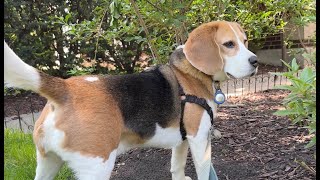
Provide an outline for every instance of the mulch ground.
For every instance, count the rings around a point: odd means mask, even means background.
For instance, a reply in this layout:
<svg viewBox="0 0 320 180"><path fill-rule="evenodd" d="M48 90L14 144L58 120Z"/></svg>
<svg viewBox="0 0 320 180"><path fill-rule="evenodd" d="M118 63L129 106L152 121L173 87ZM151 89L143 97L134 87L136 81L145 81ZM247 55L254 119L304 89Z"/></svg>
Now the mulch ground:
<svg viewBox="0 0 320 180"><path fill-rule="evenodd" d="M282 117L274 116L273 112L282 108L281 101L288 93L287 91L277 90L270 90L241 97L230 97L224 106L219 107L218 112L218 119L215 120L215 127L222 132L222 139L212 139L212 161L220 180L228 180L286 179L303 180L316 179L315 175L309 170L297 162L303 162L310 168L316 169L316 163L314 157L315 151L315 147L308 149L304 148L310 138L307 129L296 125L292 125L290 121L287 117ZM118 157L111 180L171 180L170 165L171 150L163 149L146 148L144 149L134 149ZM40 109L45 103L44 99L35 94L32 94L27 97L21 97L17 98L9 97L5 97L5 115L13 115L16 110L14 107L18 100L21 108L19 112L24 113L30 112L30 102L32 102L34 108ZM186 175L196 180L196 175L190 152L187 160Z"/></svg>
<svg viewBox="0 0 320 180"><path fill-rule="evenodd" d="M264 74L268 74L268 72L282 72L285 70L282 67L270 65L264 64L259 64L257 75Z"/></svg>
<svg viewBox="0 0 320 180"><path fill-rule="evenodd" d="M33 112L38 112L42 110L47 101L46 98L42 97L37 94L28 92L26 92L21 94L15 95L8 95L4 96L4 117L17 116L19 112L19 114L25 114Z"/></svg>

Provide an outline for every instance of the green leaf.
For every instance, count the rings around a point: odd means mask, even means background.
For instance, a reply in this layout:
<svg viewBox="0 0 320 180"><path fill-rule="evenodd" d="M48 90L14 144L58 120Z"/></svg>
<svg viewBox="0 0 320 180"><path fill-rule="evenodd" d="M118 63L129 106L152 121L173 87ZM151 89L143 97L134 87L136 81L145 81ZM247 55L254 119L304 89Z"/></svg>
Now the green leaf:
<svg viewBox="0 0 320 180"><path fill-rule="evenodd" d="M307 82L314 78L315 76L313 73L312 69L307 67L305 68L304 68L300 75L300 79L306 82Z"/></svg>
<svg viewBox="0 0 320 180"><path fill-rule="evenodd" d="M284 60L280 59L285 66L287 66L291 71L291 66L286 62Z"/></svg>
<svg viewBox="0 0 320 180"><path fill-rule="evenodd" d="M291 123L296 124L302 122L303 118L302 116L299 116L297 117L291 121L293 122Z"/></svg>
<svg viewBox="0 0 320 180"><path fill-rule="evenodd" d="M183 9L185 6L185 4L179 3L177 3L174 7L178 9Z"/></svg>
<svg viewBox="0 0 320 180"><path fill-rule="evenodd" d="M64 20L66 21L64 22L68 22L68 21L71 16L71 14L70 13L66 15Z"/></svg>
<svg viewBox="0 0 320 180"><path fill-rule="evenodd" d="M295 94L289 94L284 100L284 104L288 104L286 103L297 101L295 100L302 98L300 97Z"/></svg>
<svg viewBox="0 0 320 180"><path fill-rule="evenodd" d="M316 143L316 136L314 136L311 140L305 147L306 148L308 148L313 147Z"/></svg>
<svg viewBox="0 0 320 180"><path fill-rule="evenodd" d="M299 70L299 65L297 63L295 58L294 57L291 63L292 71L294 71L294 72L298 70Z"/></svg>
<svg viewBox="0 0 320 180"><path fill-rule="evenodd" d="M269 74L274 75L282 76L284 74L281 72L268 72Z"/></svg>
<svg viewBox="0 0 320 180"><path fill-rule="evenodd" d="M278 85L273 88L278 89L280 89L293 91L295 88L294 86L288 85Z"/></svg>
<svg viewBox="0 0 320 180"><path fill-rule="evenodd" d="M294 115L299 113L295 110L289 109L285 109L287 110L279 110L273 113L273 115L281 116Z"/></svg>

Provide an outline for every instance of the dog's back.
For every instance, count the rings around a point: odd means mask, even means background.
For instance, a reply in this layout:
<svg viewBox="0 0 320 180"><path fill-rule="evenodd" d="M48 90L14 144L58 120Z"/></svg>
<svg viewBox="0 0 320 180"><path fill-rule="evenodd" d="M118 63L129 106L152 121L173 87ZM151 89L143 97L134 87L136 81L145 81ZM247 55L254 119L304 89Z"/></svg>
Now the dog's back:
<svg viewBox="0 0 320 180"><path fill-rule="evenodd" d="M151 70L141 73L127 75L109 76L105 78L106 87L109 92L117 102L123 117L125 126L142 137L145 138L153 136L156 128L156 123L162 127L167 127L170 121L177 119L180 113L176 110L179 108L177 101L178 95L173 84L175 82L170 82L161 71L170 68L165 66L159 66Z"/></svg>

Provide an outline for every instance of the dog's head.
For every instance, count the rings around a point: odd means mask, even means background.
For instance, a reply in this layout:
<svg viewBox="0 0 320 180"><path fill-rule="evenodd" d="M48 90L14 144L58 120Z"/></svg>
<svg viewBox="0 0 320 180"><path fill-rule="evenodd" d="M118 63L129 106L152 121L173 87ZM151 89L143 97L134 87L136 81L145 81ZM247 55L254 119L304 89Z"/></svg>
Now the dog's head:
<svg viewBox="0 0 320 180"><path fill-rule="evenodd" d="M255 54L248 50L248 45L247 38L244 31L238 23L234 22L218 21L203 24L191 32L187 41L183 49L183 51L188 61L196 68L206 74L215 76L222 73L228 77L241 78L253 75L257 72L257 57Z"/></svg>

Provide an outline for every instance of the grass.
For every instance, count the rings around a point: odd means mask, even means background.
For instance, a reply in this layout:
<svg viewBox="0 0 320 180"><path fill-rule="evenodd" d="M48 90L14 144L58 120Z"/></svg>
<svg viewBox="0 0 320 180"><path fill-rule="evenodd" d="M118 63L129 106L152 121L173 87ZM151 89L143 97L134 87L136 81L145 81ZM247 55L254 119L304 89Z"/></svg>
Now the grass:
<svg viewBox="0 0 320 180"><path fill-rule="evenodd" d="M32 134L25 134L20 131L11 129L5 129L4 134L5 135L4 142L4 180L30 180L34 179L35 175L36 167L36 151L34 143L33 144ZM71 170L65 165L61 169L55 179L56 180L75 179Z"/></svg>

